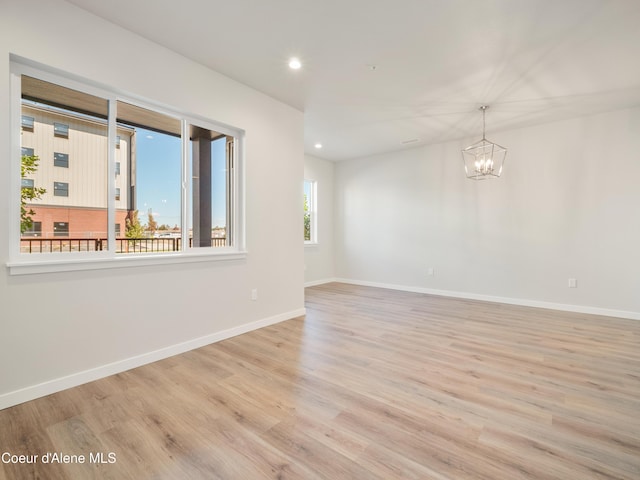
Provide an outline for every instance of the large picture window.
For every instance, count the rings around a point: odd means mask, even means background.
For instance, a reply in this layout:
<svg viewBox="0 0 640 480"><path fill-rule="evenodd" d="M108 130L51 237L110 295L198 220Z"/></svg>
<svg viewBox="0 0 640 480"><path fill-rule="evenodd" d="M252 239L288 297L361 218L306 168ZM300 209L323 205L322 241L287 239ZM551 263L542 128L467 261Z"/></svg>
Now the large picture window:
<svg viewBox="0 0 640 480"><path fill-rule="evenodd" d="M207 119L198 119L104 90L89 83L84 84L13 62L12 66L13 104L19 112L15 117L19 135L14 139L21 149L21 157L14 160L20 183L16 196L16 219L13 230L16 240L11 265L19 267L21 263L34 264L33 257L41 257L51 266L51 259L66 261L71 257L154 258L210 254L215 256L241 254L243 249L241 194L238 176L240 161L239 149L242 132ZM53 237L67 236L64 245ZM56 218L69 219L61 223ZM40 229L34 234L34 224Z"/></svg>

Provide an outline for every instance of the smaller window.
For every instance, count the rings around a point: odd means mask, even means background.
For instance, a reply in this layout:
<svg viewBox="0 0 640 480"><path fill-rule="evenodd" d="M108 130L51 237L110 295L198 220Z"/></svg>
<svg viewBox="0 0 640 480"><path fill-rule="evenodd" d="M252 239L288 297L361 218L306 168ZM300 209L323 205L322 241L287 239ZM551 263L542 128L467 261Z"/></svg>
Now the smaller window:
<svg viewBox="0 0 640 480"><path fill-rule="evenodd" d="M67 154L55 152L54 155L54 166L68 168L69 166L69 155Z"/></svg>
<svg viewBox="0 0 640 480"><path fill-rule="evenodd" d="M121 164L120 162L116 162L115 167L115 173L116 175L120 175L121 171Z"/></svg>
<svg viewBox="0 0 640 480"><path fill-rule="evenodd" d="M34 156L34 150L33 148L23 147L21 149L21 155L24 156Z"/></svg>
<svg viewBox="0 0 640 480"><path fill-rule="evenodd" d="M115 226L115 233L116 237L122 236L121 235L121 225L120 223L116 223Z"/></svg>
<svg viewBox="0 0 640 480"><path fill-rule="evenodd" d="M22 131L28 131L33 132L34 128L34 118L30 116L22 115L21 120Z"/></svg>
<svg viewBox="0 0 640 480"><path fill-rule="evenodd" d="M24 189L28 189L33 190L34 188L34 180L32 179L28 179L25 178L21 179L21 188Z"/></svg>
<svg viewBox="0 0 640 480"><path fill-rule="evenodd" d="M120 188L117 187L115 190L115 200L120 200Z"/></svg>
<svg viewBox="0 0 640 480"><path fill-rule="evenodd" d="M64 138L68 138L69 132L69 126L66 124L58 123L54 123L54 136Z"/></svg>
<svg viewBox="0 0 640 480"><path fill-rule="evenodd" d="M68 197L69 195L69 184L64 182L54 182L54 196L59 196Z"/></svg>
<svg viewBox="0 0 640 480"><path fill-rule="evenodd" d="M54 236L58 237L61 236L69 236L69 223L67 222L54 222L53 227L54 232Z"/></svg>
<svg viewBox="0 0 640 480"><path fill-rule="evenodd" d="M304 180L304 239L305 243L317 243L316 220L316 181Z"/></svg>
<svg viewBox="0 0 640 480"><path fill-rule="evenodd" d="M23 238L24 237L41 237L42 235L42 222L38 221L32 221L30 227L22 233Z"/></svg>
<svg viewBox="0 0 640 480"><path fill-rule="evenodd" d="M116 148L119 149L120 147L121 140L121 136L116 136Z"/></svg>

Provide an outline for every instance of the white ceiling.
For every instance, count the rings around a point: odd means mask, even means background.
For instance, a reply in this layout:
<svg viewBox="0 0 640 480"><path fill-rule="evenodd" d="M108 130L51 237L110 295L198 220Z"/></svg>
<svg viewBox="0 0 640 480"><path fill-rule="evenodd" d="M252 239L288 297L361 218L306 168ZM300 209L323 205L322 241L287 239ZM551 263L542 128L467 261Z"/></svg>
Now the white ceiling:
<svg viewBox="0 0 640 480"><path fill-rule="evenodd" d="M477 140L481 134L480 104L487 104L487 137L499 143L499 131L598 112L640 105L640 0L207 0L68 0L78 6L305 112L305 151L327 159L339 160L455 139ZM298 56L304 64L300 71L291 71L286 64L290 56ZM317 141L325 145L321 151L313 148Z"/></svg>

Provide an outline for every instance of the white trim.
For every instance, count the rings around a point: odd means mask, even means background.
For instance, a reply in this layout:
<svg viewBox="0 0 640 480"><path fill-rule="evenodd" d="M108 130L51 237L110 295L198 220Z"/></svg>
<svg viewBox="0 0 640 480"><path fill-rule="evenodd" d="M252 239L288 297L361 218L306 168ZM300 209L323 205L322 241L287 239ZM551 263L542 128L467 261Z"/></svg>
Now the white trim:
<svg viewBox="0 0 640 480"><path fill-rule="evenodd" d="M307 282L305 282L304 286L305 288L324 284L328 283L337 282L341 281L341 280L334 278L327 278L329 279L324 279ZM342 282L345 283L349 283L347 282Z"/></svg>
<svg viewBox="0 0 640 480"><path fill-rule="evenodd" d="M48 395L138 367L192 350L261 328L294 318L305 315L305 307L295 310L252 322L208 335L115 362L34 385L0 395L0 410L28 401Z"/></svg>
<svg viewBox="0 0 640 480"><path fill-rule="evenodd" d="M626 311L589 306L565 304L534 300L478 294L467 292L461 292L400 285L341 278L336 278L332 281L343 283L381 288L449 297L468 299L540 308L589 314L612 317L636 320L640 320L640 312Z"/></svg>
<svg viewBox="0 0 640 480"><path fill-rule="evenodd" d="M175 264L193 263L216 261L245 260L247 253L234 250L222 252L203 251L205 252L143 254L139 256L135 254L123 254L117 257L99 258L85 258L67 259L60 261L50 260L11 262L6 263L10 275L20 275L46 273L93 270Z"/></svg>

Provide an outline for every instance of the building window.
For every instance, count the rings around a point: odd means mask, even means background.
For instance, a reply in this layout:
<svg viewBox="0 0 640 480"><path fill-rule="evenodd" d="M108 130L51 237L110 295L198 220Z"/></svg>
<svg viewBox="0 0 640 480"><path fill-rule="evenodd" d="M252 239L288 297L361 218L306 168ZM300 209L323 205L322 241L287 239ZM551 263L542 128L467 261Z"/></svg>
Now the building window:
<svg viewBox="0 0 640 480"><path fill-rule="evenodd" d="M317 243L316 220L316 181L304 180L304 239L305 243Z"/></svg>
<svg viewBox="0 0 640 480"><path fill-rule="evenodd" d="M69 195L69 184L64 182L54 182L54 196L68 197Z"/></svg>
<svg viewBox="0 0 640 480"><path fill-rule="evenodd" d="M38 221L32 221L31 223L22 234L23 237L41 237L42 235L42 222Z"/></svg>
<svg viewBox="0 0 640 480"><path fill-rule="evenodd" d="M62 138L68 138L69 134L69 128L68 124L65 124L54 122L54 136Z"/></svg>
<svg viewBox="0 0 640 480"><path fill-rule="evenodd" d="M34 180L32 179L23 178L22 180L21 178L21 188L24 189L28 189L33 190L34 188Z"/></svg>
<svg viewBox="0 0 640 480"><path fill-rule="evenodd" d="M54 166L68 168L69 166L69 155L67 154L62 153L54 152Z"/></svg>
<svg viewBox="0 0 640 480"><path fill-rule="evenodd" d="M21 149L21 155L24 156L34 156L34 150L33 148L23 147Z"/></svg>
<svg viewBox="0 0 640 480"><path fill-rule="evenodd" d="M68 237L69 235L69 223L67 222L54 222L53 227L53 233L55 237L63 237L61 236Z"/></svg>
<svg viewBox="0 0 640 480"><path fill-rule="evenodd" d="M21 120L21 126L23 131L27 131L32 132L34 131L34 117L29 116L25 115L22 115Z"/></svg>
<svg viewBox="0 0 640 480"><path fill-rule="evenodd" d="M157 262L158 253L167 252L173 263L197 248L199 254L214 254L220 259L244 255L244 197L242 177L241 130L199 117L195 120L189 115L136 100L128 101L126 95L92 83L85 88L77 78L69 80L59 74L12 61L11 78L13 91L21 93L12 99L12 105L24 115L39 119L54 127L55 136L68 139L68 152L83 145L82 169L73 169L73 195L69 196L69 183L56 181L68 179L60 170L40 167L33 175L37 183L53 185L53 192L45 195L38 201L37 207L63 206L67 209L81 209L83 221L75 223L73 237L100 240L86 245L100 245L100 261L90 262L92 268L101 268L105 258L134 254L154 254L150 261ZM37 253L45 257L53 257L60 254L35 248L28 253L12 246L12 255L17 273L28 270L20 263L33 265L26 256ZM69 168L67 154L50 151L41 155L54 155L54 166ZM118 201L126 201L127 221L116 225ZM72 251L81 256L89 256L99 247L84 246ZM160 236L157 231L174 225L171 236ZM122 176L115 179L106 174L110 171ZM50 271L60 267L49 265L41 271ZM74 134L69 137L69 125L73 125ZM56 266L66 260L55 258ZM16 135L13 142L18 143L21 139ZM13 162L12 170L20 165ZM16 198L16 210L20 201Z"/></svg>

